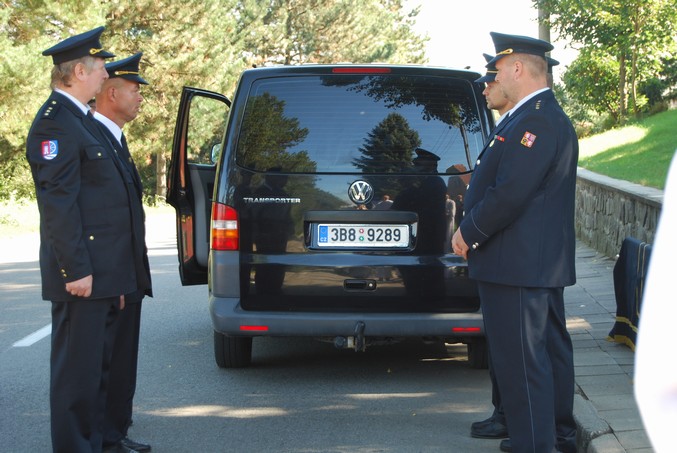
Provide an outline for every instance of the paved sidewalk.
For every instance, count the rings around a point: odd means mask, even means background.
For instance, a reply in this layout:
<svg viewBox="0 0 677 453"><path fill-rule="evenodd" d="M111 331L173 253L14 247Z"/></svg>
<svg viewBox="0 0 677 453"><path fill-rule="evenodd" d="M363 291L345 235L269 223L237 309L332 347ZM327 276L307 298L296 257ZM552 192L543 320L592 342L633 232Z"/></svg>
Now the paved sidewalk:
<svg viewBox="0 0 677 453"><path fill-rule="evenodd" d="M573 341L577 391L575 398L575 415L579 430L579 453L615 453L619 452L648 453L653 452L643 427L633 393L634 352L626 345L609 341L607 337L615 322L616 304L613 286L613 269L615 261L578 242L576 252L577 284L565 290L565 306L568 326Z"/></svg>

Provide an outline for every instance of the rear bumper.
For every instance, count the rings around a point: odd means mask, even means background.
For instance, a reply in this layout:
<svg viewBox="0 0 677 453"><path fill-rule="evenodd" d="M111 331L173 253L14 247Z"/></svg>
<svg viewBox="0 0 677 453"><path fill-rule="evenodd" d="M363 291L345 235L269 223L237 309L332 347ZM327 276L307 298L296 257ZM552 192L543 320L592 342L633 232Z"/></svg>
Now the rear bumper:
<svg viewBox="0 0 677 453"><path fill-rule="evenodd" d="M309 336L313 337L332 336L349 336L355 333L356 325L360 322L364 323L364 335L376 337L386 336L391 337L439 336L447 338L480 337L485 336L483 319L481 312L467 313L345 313L246 311L241 308L238 298L224 298L210 296L210 309L214 330L226 335L239 336Z"/></svg>

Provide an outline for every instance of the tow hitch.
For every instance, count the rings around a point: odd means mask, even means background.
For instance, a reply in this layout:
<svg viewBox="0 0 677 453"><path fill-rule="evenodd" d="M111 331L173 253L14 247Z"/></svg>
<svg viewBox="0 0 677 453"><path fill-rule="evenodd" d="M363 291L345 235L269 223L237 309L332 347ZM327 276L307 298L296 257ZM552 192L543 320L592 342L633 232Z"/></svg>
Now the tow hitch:
<svg viewBox="0 0 677 453"><path fill-rule="evenodd" d="M354 336L350 337L339 336L335 337L334 341L334 345L337 349L352 348L357 352L364 352L366 349L366 342L364 334L365 327L365 323L361 321L358 321L355 326L355 331Z"/></svg>

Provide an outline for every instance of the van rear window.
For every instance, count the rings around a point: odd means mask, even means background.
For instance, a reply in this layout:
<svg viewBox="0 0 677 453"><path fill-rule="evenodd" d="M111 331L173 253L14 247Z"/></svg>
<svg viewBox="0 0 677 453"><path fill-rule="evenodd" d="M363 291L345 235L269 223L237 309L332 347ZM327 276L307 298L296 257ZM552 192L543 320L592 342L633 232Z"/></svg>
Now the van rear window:
<svg viewBox="0 0 677 453"><path fill-rule="evenodd" d="M413 172L412 160L417 156L416 149L421 148L439 157L438 173L455 174L469 171L482 148L484 138L470 81L446 77L384 74L380 75L343 75L293 76L261 79L254 83L248 98L237 143L237 164L248 169L262 171L273 168L292 173L402 173Z"/></svg>

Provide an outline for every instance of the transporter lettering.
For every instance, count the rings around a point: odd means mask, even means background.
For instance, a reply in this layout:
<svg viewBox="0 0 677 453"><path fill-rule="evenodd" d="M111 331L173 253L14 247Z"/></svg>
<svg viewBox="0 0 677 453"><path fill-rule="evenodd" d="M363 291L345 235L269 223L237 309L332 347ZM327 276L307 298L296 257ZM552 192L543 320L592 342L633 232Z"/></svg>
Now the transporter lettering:
<svg viewBox="0 0 677 453"><path fill-rule="evenodd" d="M245 203L256 203L254 204L263 203L288 204L300 204L302 199L298 198L272 197L244 197L243 199Z"/></svg>

